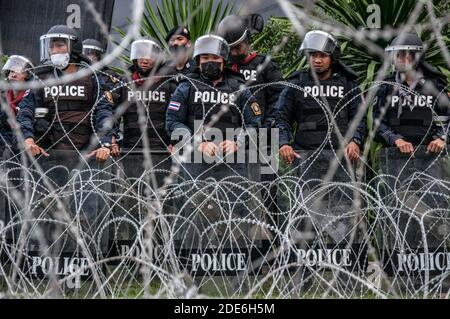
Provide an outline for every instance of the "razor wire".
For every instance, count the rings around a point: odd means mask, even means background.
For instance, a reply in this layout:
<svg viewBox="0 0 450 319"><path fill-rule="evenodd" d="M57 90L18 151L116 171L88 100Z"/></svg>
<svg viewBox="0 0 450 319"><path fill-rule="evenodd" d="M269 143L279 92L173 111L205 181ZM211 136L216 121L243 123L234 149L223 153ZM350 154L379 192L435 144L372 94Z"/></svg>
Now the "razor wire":
<svg viewBox="0 0 450 319"><path fill-rule="evenodd" d="M423 298L448 297L450 290L450 221L450 162L447 151L435 156L426 153L425 146L420 146L412 156L401 155L390 149L383 149L379 154L380 167L369 167L367 160L374 130L370 133L358 166L351 165L344 157L344 143L353 133L359 120L364 117L378 87L387 84L397 87L402 85L381 81L390 64L386 57L376 79L362 92L363 104L344 137L336 126L336 116L350 101L331 111L326 100L314 98L325 114L329 127L326 138L315 151L299 151L300 159L290 166L281 165L273 181L260 181L260 163L228 163L226 157L216 156L212 164L186 162L189 152L196 152L191 146L184 155L156 152L150 148L146 134L142 134L143 147L124 150L119 158L112 157L102 165L87 156L99 141L96 133L86 151L58 151L49 149L50 158L33 158L24 150L22 133L14 125L20 151L1 161L0 203L5 209L0 229L0 291L6 296L31 298L58 297L208 298L213 297L242 298L385 298L400 297ZM317 27L358 41L370 50L385 57L375 40L386 36L382 31L355 31L343 26L325 22L283 0L279 4L301 37L305 34L305 26L314 23ZM98 76L102 67L119 58L132 38L137 38L144 2L136 0L133 5L133 20L123 41L98 63L84 68L75 75L55 80L12 85L0 81L0 88L41 88L90 75ZM148 124L154 129L150 108L142 101L125 102L117 108L111 123L126 112L131 103L137 103L142 133ZM391 30L394 34L410 28L423 7L432 16L430 1L418 2L407 24L400 30ZM247 84L245 88L256 92L272 85L280 85L304 92L303 88L287 81L257 85ZM149 87L162 78L159 87L175 78L151 74L144 86ZM227 110L229 106L221 106L221 111L211 122L202 124L197 133L212 127ZM121 89L136 90L135 81L121 79L113 91ZM276 212L266 206L276 191ZM340 145L332 145L331 134L340 136ZM449 67L448 47L440 46ZM433 23L431 27L437 38L439 25ZM98 15L93 12L100 27L106 30ZM196 89L198 81L185 76ZM364 170L375 176L370 179L364 178ZM93 111L89 119L94 132ZM57 113L51 126L60 120ZM258 144L250 135L250 143ZM10 122L17 124L9 113ZM265 165L272 162L264 157ZM64 131L67 138L71 131Z"/></svg>

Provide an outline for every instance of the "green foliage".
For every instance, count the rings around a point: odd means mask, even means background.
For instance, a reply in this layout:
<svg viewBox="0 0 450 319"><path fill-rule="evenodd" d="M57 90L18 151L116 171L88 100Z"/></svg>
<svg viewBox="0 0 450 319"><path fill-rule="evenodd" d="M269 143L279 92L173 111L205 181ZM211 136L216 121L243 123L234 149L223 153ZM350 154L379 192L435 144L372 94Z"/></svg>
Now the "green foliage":
<svg viewBox="0 0 450 319"><path fill-rule="evenodd" d="M339 24L349 27L354 30L368 29L367 21L371 21L370 17L373 12L367 9L370 4L375 4L380 7L381 29L398 28L406 24L417 3L415 0L398 1L386 0L337 0L333 1L319 0L315 4L312 14L316 18L334 24ZM296 53L301 41L292 28L291 22L287 19L272 17L268 22L264 31L255 39L254 48L262 52L271 52L272 48L279 44L281 38L285 36L289 38L288 43L275 56L285 76L305 66L305 61L297 57ZM382 57L372 54L364 47L352 40L342 37L338 37L340 41L343 61L357 72L359 76L359 82L363 88L373 79L381 65ZM424 6L419 14L419 18L415 21L414 26L428 48L426 52L426 60L446 74L450 76L450 70L442 55L436 39L430 29L425 29L424 25L429 24L430 18ZM437 18L445 16L449 5L435 0L435 8L434 12ZM441 36L447 47L450 45L450 29L447 25L443 30ZM375 42L380 48L385 48L392 39L380 39ZM315 28L311 24L310 29Z"/></svg>
<svg viewBox="0 0 450 319"><path fill-rule="evenodd" d="M7 62L8 58L8 56L6 55L1 55L0 60L0 67L4 67L2 66Z"/></svg>
<svg viewBox="0 0 450 319"><path fill-rule="evenodd" d="M233 1L226 4L222 0L218 1L212 0L161 0L157 2L146 0L140 31L142 36L149 36L157 40L163 46L167 48L165 38L168 32L175 26L185 26L189 29L192 41L205 34L213 32L222 19L233 12L235 7ZM116 27L114 29L124 38L126 31Z"/></svg>
<svg viewBox="0 0 450 319"><path fill-rule="evenodd" d="M255 36L252 42L252 46L260 53L267 54L271 54L273 59L277 62L285 77L296 71L306 67L306 58L297 56L297 51L300 44L300 37L294 32L292 32L292 25L289 19L277 17L271 17L268 21L262 33ZM281 46L279 52L274 53L274 48L277 46Z"/></svg>

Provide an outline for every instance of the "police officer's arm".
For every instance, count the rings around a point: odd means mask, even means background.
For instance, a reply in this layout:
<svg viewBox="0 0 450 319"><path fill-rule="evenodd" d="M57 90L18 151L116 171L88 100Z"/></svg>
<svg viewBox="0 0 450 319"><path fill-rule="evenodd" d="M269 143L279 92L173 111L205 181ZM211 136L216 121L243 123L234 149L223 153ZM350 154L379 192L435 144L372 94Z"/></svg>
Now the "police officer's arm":
<svg viewBox="0 0 450 319"><path fill-rule="evenodd" d="M246 89L238 93L236 103L237 107L243 112L243 119L247 130L250 128L257 129L261 127L262 117L262 111L254 95L247 89ZM246 134L240 134L235 142L236 142L238 147L245 146Z"/></svg>
<svg viewBox="0 0 450 319"><path fill-rule="evenodd" d="M440 93L435 104L435 114L433 114L433 139L441 139L446 142L449 140L450 134L449 130L450 124L450 97L448 91L446 80L442 79L437 79L434 84L436 86L436 90Z"/></svg>
<svg viewBox="0 0 450 319"><path fill-rule="evenodd" d="M289 143L292 138L292 126L294 122L295 116L295 93L294 89L289 87L285 87L282 91L278 99L276 106L276 126L279 130L279 136L280 148L284 145L289 145Z"/></svg>
<svg viewBox="0 0 450 319"><path fill-rule="evenodd" d="M114 131L114 126L112 122L113 107L110 101L106 98L102 83L98 83L101 85L96 86L96 91L94 96L98 96L98 102L94 109L94 120L95 128L96 132L98 132L101 144L111 144Z"/></svg>
<svg viewBox="0 0 450 319"><path fill-rule="evenodd" d="M21 131L24 137L25 147L29 149L34 157L35 156L41 154L45 156L50 156L42 148L35 144L34 138L34 119L35 109L43 106L42 90L37 89L35 90L30 90L26 91L24 97L18 106L19 110L16 120L20 126Z"/></svg>
<svg viewBox="0 0 450 319"><path fill-rule="evenodd" d="M348 105L349 118L350 122L354 119L360 109L363 105L363 100L361 96L361 90L355 82L351 82L349 88L353 92L349 94ZM366 115L364 115L358 125L353 135L352 140L359 146L361 146L364 140L366 133L367 124L366 123Z"/></svg>
<svg viewBox="0 0 450 319"><path fill-rule="evenodd" d="M274 127L275 123L276 111L276 104L281 93L284 87L280 85L275 85L271 84L265 88L265 95L266 103L265 126L270 127ZM265 76L265 83L273 83L283 81L283 77L280 70L275 62L271 61L266 65Z"/></svg>
<svg viewBox="0 0 450 319"><path fill-rule="evenodd" d="M189 82L183 80L178 86L172 96L166 111L166 124L165 122L166 131L171 141L175 142L179 140L179 137L186 136L192 136L192 132L193 133L187 124L188 122L188 117L189 107L188 103L189 99Z"/></svg>
<svg viewBox="0 0 450 319"><path fill-rule="evenodd" d="M382 85L376 95L376 99L374 104L372 113L373 117L374 127L379 121L379 125L375 135L377 139L382 141L389 146L395 146L395 141L405 138L399 134L392 130L387 121L387 117L385 116L381 118L382 109L386 115L386 109L390 106L387 103L387 95L388 97L387 89L387 85Z"/></svg>
<svg viewBox="0 0 450 319"><path fill-rule="evenodd" d="M289 145L289 141L292 139L293 131L292 127L295 119L296 120L295 107L301 107L301 105L296 105L295 90L287 86L282 92L277 103L276 112L276 126L279 130L279 138L280 144L279 155L286 163L290 164L294 162L295 158L300 158L300 155L295 152L293 148Z"/></svg>

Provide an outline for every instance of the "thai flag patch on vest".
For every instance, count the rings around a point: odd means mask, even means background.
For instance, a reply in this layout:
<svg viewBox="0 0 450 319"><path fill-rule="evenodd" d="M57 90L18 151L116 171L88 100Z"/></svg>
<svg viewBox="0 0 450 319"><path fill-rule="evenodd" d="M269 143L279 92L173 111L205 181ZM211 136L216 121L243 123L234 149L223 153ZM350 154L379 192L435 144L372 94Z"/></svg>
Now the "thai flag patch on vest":
<svg viewBox="0 0 450 319"><path fill-rule="evenodd" d="M181 103L177 102L171 101L169 104L168 108L172 110L178 111L181 105Z"/></svg>

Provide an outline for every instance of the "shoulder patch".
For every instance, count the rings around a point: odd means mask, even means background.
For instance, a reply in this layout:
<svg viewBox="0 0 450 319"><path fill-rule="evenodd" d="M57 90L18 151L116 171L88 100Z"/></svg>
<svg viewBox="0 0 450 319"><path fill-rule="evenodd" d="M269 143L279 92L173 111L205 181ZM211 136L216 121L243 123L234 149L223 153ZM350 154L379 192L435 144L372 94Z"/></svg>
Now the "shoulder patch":
<svg viewBox="0 0 450 319"><path fill-rule="evenodd" d="M254 115L258 116L262 114L261 109L258 103L257 102L253 102L251 105L251 108L254 114Z"/></svg>
<svg viewBox="0 0 450 319"><path fill-rule="evenodd" d="M23 97L24 97L28 96L31 90L32 89L27 89L24 94Z"/></svg>

